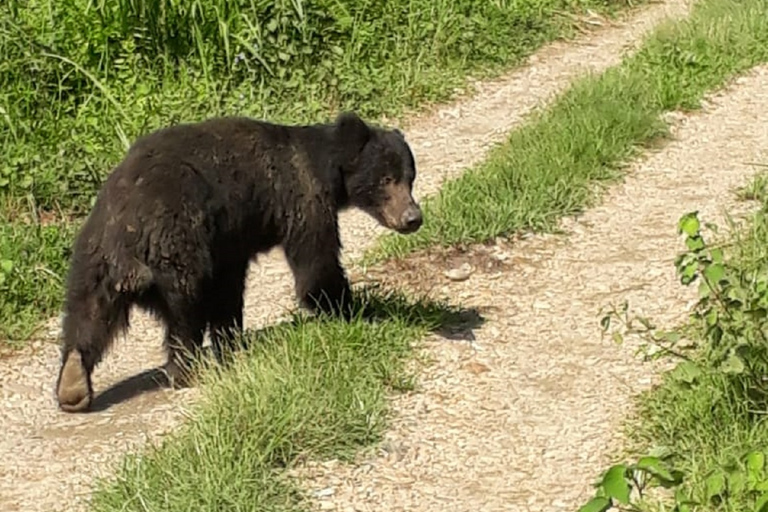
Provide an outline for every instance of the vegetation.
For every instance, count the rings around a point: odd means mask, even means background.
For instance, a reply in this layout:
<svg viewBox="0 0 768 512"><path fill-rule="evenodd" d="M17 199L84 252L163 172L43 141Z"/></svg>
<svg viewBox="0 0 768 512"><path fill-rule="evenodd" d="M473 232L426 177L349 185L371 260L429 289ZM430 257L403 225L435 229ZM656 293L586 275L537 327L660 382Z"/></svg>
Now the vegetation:
<svg viewBox="0 0 768 512"><path fill-rule="evenodd" d="M0 165L0 221L13 236L0 238L0 260L4 261L0 293L0 339L23 340L38 321L58 311L64 257L74 228L87 211L104 176L136 136L165 125L225 114L244 114L282 122L311 122L325 120L338 109L354 109L370 119L393 115L445 98L466 84L467 75L486 76L520 61L543 43L572 30L570 14L587 8L608 13L628 0L524 0L493 2L474 0L353 0L216 0L181 2L165 0L119 0L114 2L31 0L0 1L0 144L4 152ZM45 227L40 226L40 212L46 214Z"/></svg>
<svg viewBox="0 0 768 512"><path fill-rule="evenodd" d="M42 314L49 315L57 311L64 293L64 282L74 228L71 223L53 224L36 221L22 223L9 221L7 216L0 213L0 340L6 337L5 344L8 348L20 347L20 340L26 339L40 327Z"/></svg>
<svg viewBox="0 0 768 512"><path fill-rule="evenodd" d="M292 511L302 510L303 494L279 471L301 459L330 456L350 461L357 449L379 439L387 420L385 393L412 389L412 378L404 366L412 341L429 331L461 324L472 328L481 319L473 313L422 301L413 302L401 295L373 294L366 290L359 295L359 318L349 324L336 320L309 321L297 315L292 321L247 336L247 349L225 374L215 366L203 375L203 396L181 430L141 457L128 457L116 481L103 481L94 495L92 510L97 512L163 510L168 512L193 510L204 511L237 510Z"/></svg>
<svg viewBox="0 0 768 512"><path fill-rule="evenodd" d="M669 22L659 27L638 52L600 76L590 76L578 81L549 108L517 130L483 162L442 187L439 193L424 202L425 224L414 236L388 235L365 258L370 262L430 247L483 242L499 236L508 236L525 229L553 230L561 216L578 213L596 200L595 186L615 181L622 176L622 166L636 150L667 133L659 114L672 109L695 109L703 94L739 72L768 59L768 3L761 0L704 0L697 3L690 18L680 22Z"/></svg>
<svg viewBox="0 0 768 512"><path fill-rule="evenodd" d="M768 409L768 389L765 378L768 368L768 212L768 181L762 175L750 190L763 203L745 232L736 231L728 244L707 242L697 211L681 217L678 230L684 235L687 249L675 262L681 282L685 286L698 285L700 299L692 314L691 323L676 331L662 332L656 330L649 319L631 317L624 306L622 315L615 311L603 320L604 328L609 329L613 319L619 319L626 329L641 332L656 350L656 357L674 357L679 363L663 375L663 383L641 396L639 414L627 429L638 450L653 454L641 458L652 471L637 471L635 465L616 464L604 474L594 498L583 507L582 511L628 510L693 512L706 510L762 512L768 510L768 441L768 424L765 420ZM649 498L647 493L639 493L648 485L635 477L650 474L651 481L673 491ZM620 340L622 333L617 330L613 335ZM709 225L715 235L718 227Z"/></svg>
<svg viewBox="0 0 768 512"><path fill-rule="evenodd" d="M412 385L406 366L410 342L430 330L467 316L442 306L367 293L361 297L360 309L374 314L346 324L331 320L309 321L296 317L293 322L246 336L250 346L231 370L221 374L215 367L204 375L203 398L181 430L141 456L129 456L116 478L100 481L92 507L95 512L159 510L251 510L256 502L261 510L283 511L304 510L303 496L282 470L303 459L331 456L349 460L359 448L378 439L386 422L385 394ZM694 108L703 92L765 57L766 7L760 0L703 0L690 22L661 27L636 56L601 77L581 81L551 109L511 137L509 143L495 153L490 162L453 183L428 206L432 222L422 243L472 242L525 225L534 227L588 202L588 184L620 177L618 163L631 155L633 146L665 133L658 114L671 107ZM743 484L753 490L762 483L761 448L748 444L755 440L759 401L753 393L762 380L750 380L762 371L736 349L737 321L764 322L765 312L754 314L768 288L755 274L743 274L699 238L697 217L688 215L680 225L689 237L689 253L677 262L682 276L705 276L717 285L698 311L702 329L714 316L721 333L719 346L679 369L673 396L654 395L645 402L647 414L660 420L638 430L641 439L660 439L672 449L672 462L660 448L632 465L618 465L608 472L597 497L582 510L605 510L616 501L624 502L638 471L672 487L680 484L687 464L709 465L710 459L699 457L702 433L689 434L706 425L730 425L738 408L742 418L752 417L749 429L721 428L707 433L716 448L728 442L733 450L711 452L707 457L722 462L739 447L752 449L733 461L748 461ZM738 307L744 319L729 319L722 309ZM713 484L692 483L686 499ZM726 388L693 388L710 379ZM722 297L741 300L740 306L723 306ZM385 252L405 246L390 238ZM753 347L759 355L758 327L755 323ZM746 493L739 503L753 503L758 497ZM675 335L659 336L661 342L676 342ZM723 360L729 365L741 372L724 371ZM717 329L704 331L710 341ZM484 231L480 224L491 222L492 228ZM498 217L485 219L486 210Z"/></svg>

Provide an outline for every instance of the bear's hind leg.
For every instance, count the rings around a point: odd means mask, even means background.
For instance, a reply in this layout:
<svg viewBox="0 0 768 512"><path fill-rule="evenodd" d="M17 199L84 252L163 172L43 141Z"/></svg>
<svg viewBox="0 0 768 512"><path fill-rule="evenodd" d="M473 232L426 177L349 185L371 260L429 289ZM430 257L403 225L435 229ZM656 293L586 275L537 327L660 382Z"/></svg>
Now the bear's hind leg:
<svg viewBox="0 0 768 512"><path fill-rule="evenodd" d="M130 305L120 294L102 293L76 293L70 290L63 322L63 340L61 354L61 364L56 384L56 396L60 408L67 412L80 412L89 409L93 399L93 390L91 378L94 367L99 363L118 332L128 328L128 316Z"/></svg>
<svg viewBox="0 0 768 512"><path fill-rule="evenodd" d="M208 318L208 324L214 355L220 363L225 363L236 348L235 338L243 331L243 323L244 291L248 260L243 262L230 264L218 275L214 277L211 292L206 298Z"/></svg>

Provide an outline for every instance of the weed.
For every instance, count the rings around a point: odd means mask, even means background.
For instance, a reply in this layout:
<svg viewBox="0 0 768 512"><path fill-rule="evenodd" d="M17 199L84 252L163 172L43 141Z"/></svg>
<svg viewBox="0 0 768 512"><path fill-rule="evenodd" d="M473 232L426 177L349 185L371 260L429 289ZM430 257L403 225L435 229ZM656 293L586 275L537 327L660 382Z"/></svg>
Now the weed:
<svg viewBox="0 0 768 512"><path fill-rule="evenodd" d="M647 319L639 320L645 329L638 329L652 345L661 348L654 357L671 356L680 361L673 369L665 373L662 384L644 395L640 402L641 420L632 429L632 437L642 444L667 453L665 461L674 467L680 478L662 483L676 491L667 499L678 512L701 510L768 510L768 473L765 466L768 402L768 388L765 377L768 367L768 266L764 251L768 237L768 217L764 206L754 217L748 236L735 235L735 240L726 246L706 243L697 211L681 216L678 227L685 236L686 251L677 257L675 263L682 286L699 285L699 299L691 314L691 324L685 327L696 342L681 349L683 337L679 332L658 332ZM645 502L640 494L631 504L628 495L632 482L616 467L604 475L595 497L581 509L603 511L616 507L623 510L668 510L662 505ZM612 319L619 319L627 329L632 329L625 304L620 316L615 309L601 320L604 331L610 328ZM761 176L750 189L758 191L765 178ZM614 339L621 341L621 333L613 332ZM731 258L726 257L726 249L732 251ZM714 232L717 226L707 225Z"/></svg>

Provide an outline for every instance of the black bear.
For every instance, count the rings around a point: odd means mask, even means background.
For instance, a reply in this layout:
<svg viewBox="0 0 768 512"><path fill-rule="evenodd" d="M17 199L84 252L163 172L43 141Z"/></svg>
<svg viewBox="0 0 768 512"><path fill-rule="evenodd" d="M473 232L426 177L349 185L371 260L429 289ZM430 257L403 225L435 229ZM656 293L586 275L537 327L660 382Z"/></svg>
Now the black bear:
<svg viewBox="0 0 768 512"><path fill-rule="evenodd" d="M133 304L158 316L167 328L163 344L169 356L164 368L170 377L183 381L183 368L202 346L205 329L209 330L216 355L232 334L242 328L243 293L248 264L259 253L281 245L293 275L301 307L331 314L342 314L349 305L350 285L340 262L339 211L351 207L360 208L388 228L404 234L416 232L422 224L422 211L411 194L416 172L413 155L401 131L367 124L356 113L346 112L327 124L287 126L241 117L224 117L163 128L138 138L102 185L94 206L74 242L65 297L61 364L55 390L60 409L69 412L86 411L93 400L91 374L117 334L129 328L129 310Z"/></svg>

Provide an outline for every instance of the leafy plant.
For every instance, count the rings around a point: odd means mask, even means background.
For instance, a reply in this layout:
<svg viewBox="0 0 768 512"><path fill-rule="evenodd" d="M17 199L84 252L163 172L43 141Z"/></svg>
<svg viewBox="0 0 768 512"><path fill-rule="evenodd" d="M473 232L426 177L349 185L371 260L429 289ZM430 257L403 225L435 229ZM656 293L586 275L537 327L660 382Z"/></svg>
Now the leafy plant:
<svg viewBox="0 0 768 512"><path fill-rule="evenodd" d="M612 319L618 319L625 327L625 333L640 334L658 349L654 355L670 355L685 360L674 373L691 379L701 371L701 366L680 349L701 349L699 357L707 367L727 377L743 393L741 398L751 402L756 409L765 410L768 390L768 338L766 334L768 327L768 264L747 267L725 260L723 246L712 246L707 243L701 231L701 224L697 211L684 214L678 222L678 232L685 236L686 251L677 256L674 263L682 285L690 286L698 283L698 300L691 313L694 327L700 329L701 339L696 345L681 346L682 334L678 331L658 331L647 318L629 316L626 302L620 309L614 308L600 320L604 333L610 328ZM624 339L620 332L612 332L612 338L619 343ZM716 232L718 226L706 224L711 231ZM641 328L635 327L634 319L641 324Z"/></svg>
<svg viewBox="0 0 768 512"><path fill-rule="evenodd" d="M682 481L682 473L669 468L663 457L655 456L641 457L635 464L615 464L603 473L602 477L596 485L597 490L593 498L579 508L577 512L604 512L610 509L632 511L640 511L639 504L642 500L645 489L650 485L660 485L667 488L679 485ZM684 512L683 508L678 512Z"/></svg>
<svg viewBox="0 0 768 512"><path fill-rule="evenodd" d="M743 394L741 398L753 404L755 408L765 410L765 399L768 392L768 338L765 333L768 326L768 266L745 267L725 261L722 248L708 246L701 233L698 212L691 212L680 218L679 231L685 234L688 251L677 258L675 262L681 282L687 286L699 282L699 299L693 313L695 321L704 326L704 356L711 367L728 377Z"/></svg>
<svg viewBox="0 0 768 512"><path fill-rule="evenodd" d="M604 472L600 481L596 484L597 490L592 498L577 510L580 512L606 512L610 510L641 512L649 509L648 504L644 502L644 491L650 486L658 486L674 490L672 498L673 503L670 512L693 512L720 506L731 494L748 498L752 504L748 512L768 512L768 475L765 462L766 452L759 450L751 450L735 463L716 468L707 475L703 489L697 492L684 488L683 472L671 468L664 458L653 456L642 456L635 464L615 464Z"/></svg>
<svg viewBox="0 0 768 512"><path fill-rule="evenodd" d="M675 490L671 499L674 512L692 512L698 510L731 510L768 511L768 475L765 462L765 448L754 446L754 440L762 438L766 407L768 360L768 264L761 251L754 255L750 249L768 240L768 221L765 208L756 214L750 239L716 245L708 242L702 232L704 227L717 233L717 226L700 222L698 211L688 212L679 219L677 232L684 236L686 250L677 256L674 262L682 286L698 285L698 299L691 312L691 325L671 331L658 330L649 319L630 315L627 302L618 308L613 308L599 320L605 334L615 320L624 328L611 332L612 339L620 344L628 333L639 334L647 343L640 348L649 357L670 356L680 362L664 375L664 384L652 392L644 405L646 413L663 413L670 417L654 417L652 430L675 443L682 432L691 440L669 452L664 460L689 464L688 482L683 482L682 472L655 473L650 482ZM645 484L634 477L639 463L631 466L616 465L604 474L595 497L582 507L581 512L616 510L650 510L642 500ZM729 424L752 445L747 450L733 449L722 434ZM703 443L698 463L694 454L682 452L693 449L692 442ZM700 429L688 423L694 416L705 425ZM737 255L726 259L726 249L734 249ZM744 444L743 439L732 439L733 446ZM660 465L659 458L640 458ZM684 344L685 337L696 339L695 343ZM631 490L637 490L637 499L630 499ZM753 189L759 190L760 179Z"/></svg>

